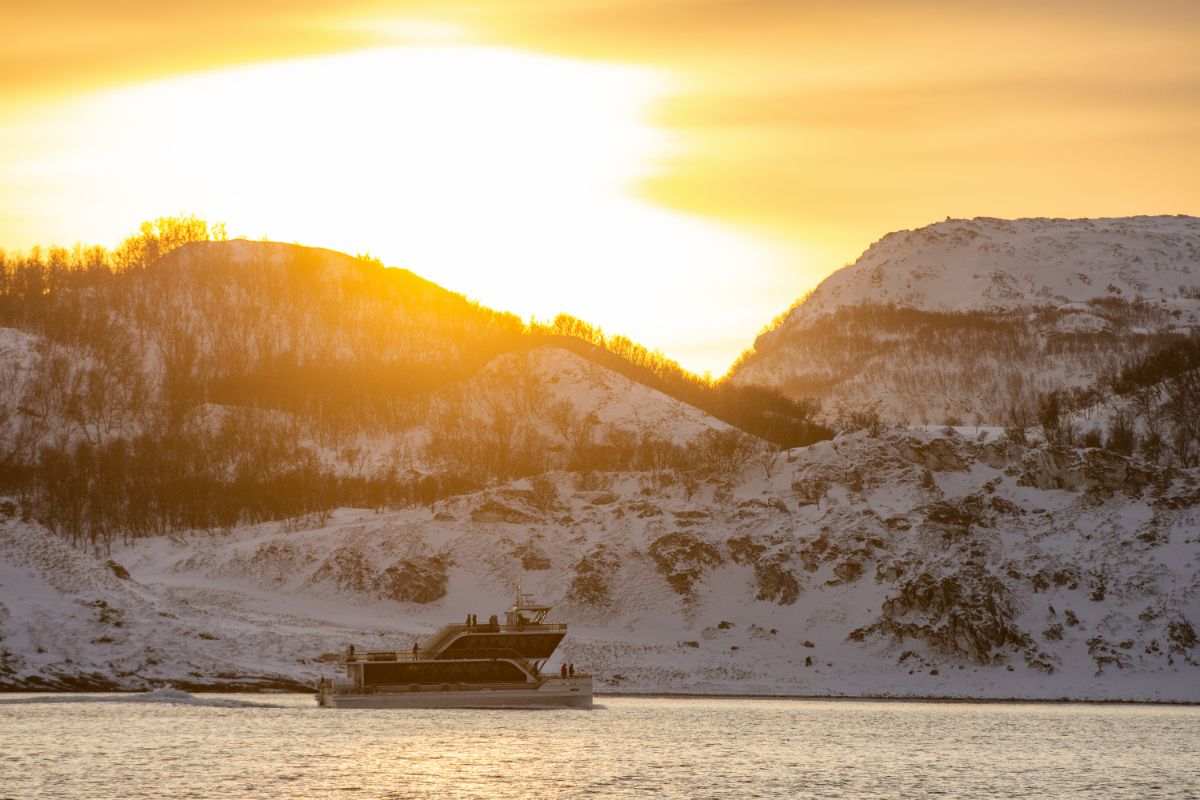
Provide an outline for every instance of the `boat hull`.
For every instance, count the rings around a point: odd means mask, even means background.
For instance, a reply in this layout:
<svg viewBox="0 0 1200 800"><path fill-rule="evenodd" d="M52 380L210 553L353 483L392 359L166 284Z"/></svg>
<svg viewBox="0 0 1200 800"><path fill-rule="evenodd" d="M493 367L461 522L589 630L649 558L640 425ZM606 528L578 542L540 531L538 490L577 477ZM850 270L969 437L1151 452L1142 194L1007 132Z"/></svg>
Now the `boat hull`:
<svg viewBox="0 0 1200 800"><path fill-rule="evenodd" d="M381 690L370 692L323 692L318 695L318 703L323 707L351 709L489 708L591 708L593 698L591 677L584 678L549 679L536 686L504 688L462 688L405 690L393 691Z"/></svg>

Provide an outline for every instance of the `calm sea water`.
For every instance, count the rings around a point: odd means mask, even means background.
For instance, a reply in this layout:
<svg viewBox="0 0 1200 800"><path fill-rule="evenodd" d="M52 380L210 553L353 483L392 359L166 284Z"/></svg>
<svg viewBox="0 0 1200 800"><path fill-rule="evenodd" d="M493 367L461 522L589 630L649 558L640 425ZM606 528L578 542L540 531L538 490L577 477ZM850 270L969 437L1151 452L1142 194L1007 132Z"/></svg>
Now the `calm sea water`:
<svg viewBox="0 0 1200 800"><path fill-rule="evenodd" d="M1200 798L1200 707L1176 707L775 700L602 698L592 711L366 711L320 710L302 696L188 695L167 693L135 703L127 696L0 695L0 797L23 798L409 798L440 797L517 798L610 797L906 798L921 797Z"/></svg>

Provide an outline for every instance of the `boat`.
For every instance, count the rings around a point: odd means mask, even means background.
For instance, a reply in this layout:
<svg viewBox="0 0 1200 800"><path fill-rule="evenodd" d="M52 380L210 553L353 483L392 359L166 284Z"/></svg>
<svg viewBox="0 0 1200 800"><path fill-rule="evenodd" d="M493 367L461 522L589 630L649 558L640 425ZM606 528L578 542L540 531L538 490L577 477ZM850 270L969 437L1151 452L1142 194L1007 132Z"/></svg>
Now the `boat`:
<svg viewBox="0 0 1200 800"><path fill-rule="evenodd" d="M320 707L363 709L407 708L592 707L593 678L564 665L559 673L543 674L542 669L567 633L567 624L545 622L552 607L537 602L518 587L514 604L507 610L503 624L495 614L484 624L469 614L464 623L445 625L425 641L414 644L412 651L357 652L352 645L336 659L345 672L334 679L321 678L316 688Z"/></svg>

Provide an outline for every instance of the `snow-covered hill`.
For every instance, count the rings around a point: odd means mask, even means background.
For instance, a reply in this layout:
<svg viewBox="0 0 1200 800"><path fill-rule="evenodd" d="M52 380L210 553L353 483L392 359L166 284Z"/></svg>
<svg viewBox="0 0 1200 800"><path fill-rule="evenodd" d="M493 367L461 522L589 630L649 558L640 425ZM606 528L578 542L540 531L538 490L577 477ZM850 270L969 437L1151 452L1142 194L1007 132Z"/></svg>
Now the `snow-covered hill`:
<svg viewBox="0 0 1200 800"><path fill-rule="evenodd" d="M1141 299L1172 312L1179 308L1181 320L1195 324L1200 306L1200 218L1181 216L1147 216L1139 217L1087 219L995 219L948 220L915 230L892 232L871 246L856 262L825 279L791 314L784 325L798 325L842 306L882 304L932 311L983 311L1052 307L1112 298Z"/></svg>
<svg viewBox="0 0 1200 800"><path fill-rule="evenodd" d="M344 439L333 445L311 437L301 442L331 471L345 476L382 474L391 468L431 474L457 458L456 448L473 451L492 446L496 435L525 447L542 448L542 460L565 467L570 449L582 441L603 443L618 435L685 446L707 431L728 431L731 427L700 410L559 347L545 346L498 355L467 380L447 386L430 396L427 413L402 430L390 433L362 430L348 445ZM208 406L195 411L210 427L218 424L229 408Z"/></svg>
<svg viewBox="0 0 1200 800"><path fill-rule="evenodd" d="M259 242L192 244L151 265L73 288L26 292L45 265L10 283L0 341L0 458L10 499L0 496L0 688L298 687L331 667L320 656L347 646L406 648L444 622L503 610L518 583L553 603L574 627L562 655L591 671L612 691L1199 700L1200 473L1152 458L1131 460L1108 450L1021 445L988 431L875 430L780 453L679 398L743 424L804 412L763 393L673 383L646 364L551 328L537 331L405 272L332 252ZM886 239L764 337L734 379L856 405L879 399L893 420L989 422L1038 390L1093 386L1132 354L1150 351L1194 323L1196 219L1142 218L1134 220L949 223ZM1119 418L1120 408L1098 405L1092 417Z"/></svg>
<svg viewBox="0 0 1200 800"><path fill-rule="evenodd" d="M728 431L730 424L794 444L814 438L801 410L764 402L759 393L718 390L673 369L671 363L619 336L607 351L603 337L579 338L593 329L574 320L527 325L512 315L488 309L400 269L326 250L267 242L191 242L144 266L112 272L107 266L69 269L33 256L0 262L0 493L19 496L23 512L76 543L194 528L222 528L345 505L393 507L554 469L627 470L636 461L675 465L687 457L689 444L706 431Z"/></svg>
<svg viewBox="0 0 1200 800"><path fill-rule="evenodd" d="M876 439L860 434L791 451L689 487L657 473L611 473L598 488L578 489L579 476L560 472L393 513L343 508L332 516L144 540L99 558L70 548L36 525L10 516L0 526L0 686L288 685L328 670L319 655L346 647L405 648L446 621L503 610L518 583L556 605L556 616L573 624L561 655L594 672L605 690L643 691L1169 700L1200 701L1200 472L1149 469L1102 450L1029 449L954 433L892 432Z"/></svg>
<svg viewBox="0 0 1200 800"><path fill-rule="evenodd" d="M475 376L456 389L472 398L473 412L485 415L498 404L518 412L525 411L547 438L562 438L562 431L555 428L556 416L550 409L557 407L560 414L567 412L596 426L619 426L679 444L687 444L706 430L725 430L729 427L702 411L558 347L549 346L499 356L491 361Z"/></svg>
<svg viewBox="0 0 1200 800"><path fill-rule="evenodd" d="M840 404L860 408L878 402L886 418L896 422L1005 424L1013 407L1050 391L1086 391L1094 388L1125 364L1162 346L1164 340L1200 329L1200 218L1159 216L1104 219L949 220L912 231L894 232L874 244L853 264L834 273L792 309L777 327L761 335L731 376L735 383L770 386L795 397L812 396L824 400L829 411Z"/></svg>

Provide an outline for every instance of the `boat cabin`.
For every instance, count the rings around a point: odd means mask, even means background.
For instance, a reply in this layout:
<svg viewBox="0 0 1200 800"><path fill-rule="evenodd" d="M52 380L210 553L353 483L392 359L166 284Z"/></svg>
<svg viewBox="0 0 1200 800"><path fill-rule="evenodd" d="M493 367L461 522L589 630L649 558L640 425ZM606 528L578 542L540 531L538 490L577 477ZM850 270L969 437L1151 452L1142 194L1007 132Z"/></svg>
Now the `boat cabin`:
<svg viewBox="0 0 1200 800"><path fill-rule="evenodd" d="M566 635L568 625L545 622L551 607L537 602L518 588L516 599L505 615L505 624L500 624L495 614L485 623L478 623L471 614L466 622L446 625L422 642L415 644L411 652L399 651L356 653L351 646L343 658L346 671L345 681L354 687L365 688L415 687L442 684L472 685L537 683L542 679L540 670Z"/></svg>

